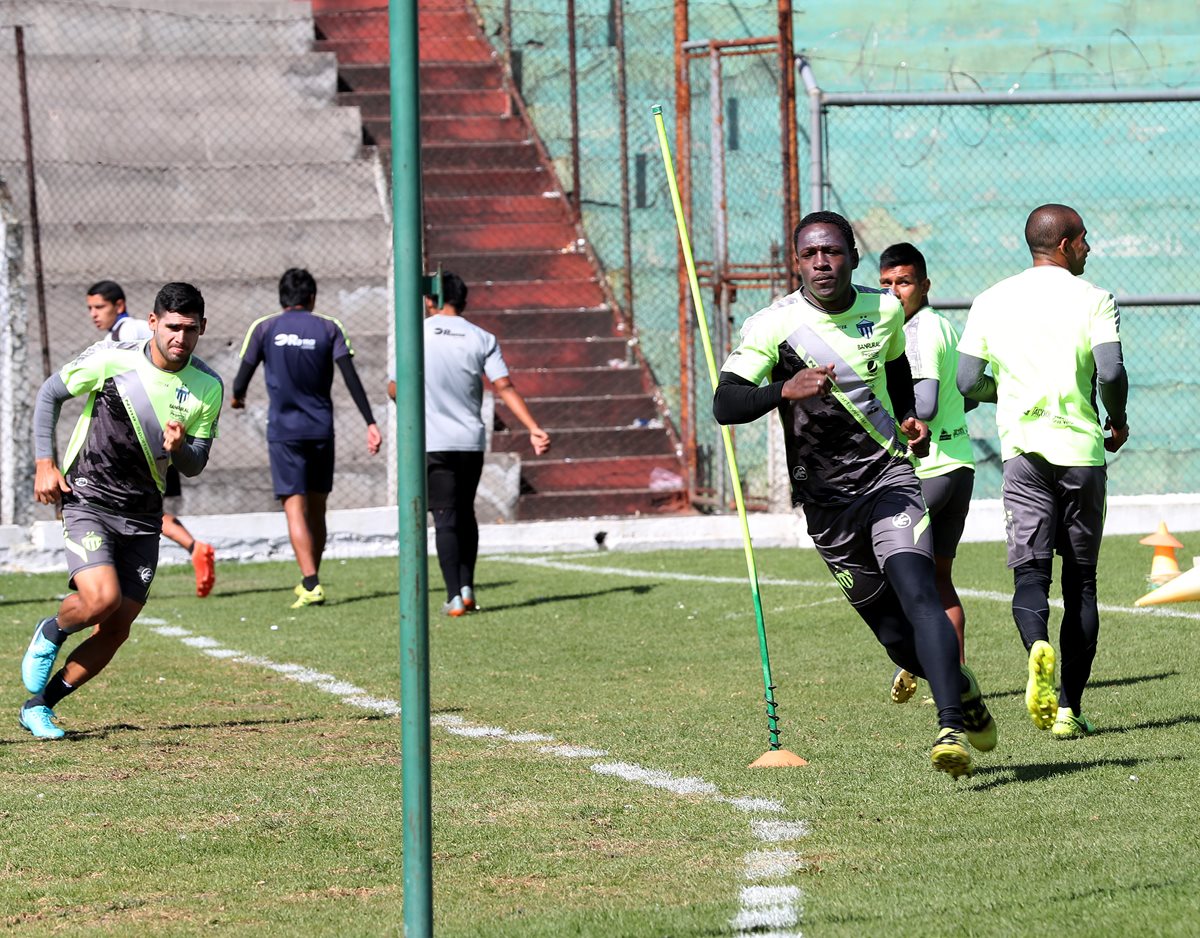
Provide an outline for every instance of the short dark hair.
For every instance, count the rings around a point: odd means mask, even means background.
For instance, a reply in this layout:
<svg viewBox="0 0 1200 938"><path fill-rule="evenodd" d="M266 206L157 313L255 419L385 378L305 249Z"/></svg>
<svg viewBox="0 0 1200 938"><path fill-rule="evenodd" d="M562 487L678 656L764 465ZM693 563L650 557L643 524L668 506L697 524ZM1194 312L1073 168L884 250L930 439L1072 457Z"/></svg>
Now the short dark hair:
<svg viewBox="0 0 1200 938"><path fill-rule="evenodd" d="M126 297L122 288L117 282L110 280L102 280L95 283L87 289L85 296L98 295L102 296L108 302L114 304L118 301L125 301Z"/></svg>
<svg viewBox="0 0 1200 938"><path fill-rule="evenodd" d="M804 216L797 225L793 233L793 247L795 251L800 232L811 225L822 224L828 224L837 227L843 235L849 252L856 252L856 243L852 227L846 218L840 214L828 211L816 211Z"/></svg>
<svg viewBox="0 0 1200 938"><path fill-rule="evenodd" d="M927 277L927 268L925 258L921 251L912 244L907 242L901 242L889 246L880 254L879 267L881 272L885 270L900 266L912 266L917 277L920 281Z"/></svg>
<svg viewBox="0 0 1200 938"><path fill-rule="evenodd" d="M1081 217L1076 210L1066 205L1055 203L1048 203L1035 208L1028 217L1025 228L1025 239L1032 254L1052 254L1064 238L1069 240L1075 238L1084 230Z"/></svg>
<svg viewBox="0 0 1200 938"><path fill-rule="evenodd" d="M291 268L284 272L279 281L279 296L280 304L283 308L306 307L311 307L315 301L317 293L317 287L315 279L306 269L298 268Z"/></svg>
<svg viewBox="0 0 1200 938"><path fill-rule="evenodd" d="M154 304L154 312L156 316L171 312L203 318L205 309L204 300L200 292L194 285L184 282L172 282L163 286L157 293Z"/></svg>
<svg viewBox="0 0 1200 938"><path fill-rule="evenodd" d="M451 272L442 271L443 303L452 306L461 313L466 308L468 293L468 288L464 281L457 275Z"/></svg>

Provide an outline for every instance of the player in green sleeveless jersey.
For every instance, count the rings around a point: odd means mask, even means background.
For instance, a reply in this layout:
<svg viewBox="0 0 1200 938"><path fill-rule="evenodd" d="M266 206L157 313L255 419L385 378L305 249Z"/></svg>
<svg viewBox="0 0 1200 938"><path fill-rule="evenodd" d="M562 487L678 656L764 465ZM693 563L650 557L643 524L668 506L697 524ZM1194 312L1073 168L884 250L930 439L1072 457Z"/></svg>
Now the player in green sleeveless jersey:
<svg viewBox="0 0 1200 938"><path fill-rule="evenodd" d="M172 464L184 475L195 476L205 467L221 409L223 390L220 378L192 353L205 327L204 300L194 285L170 282L159 291L149 321L152 337L135 343L101 343L91 347L41 385L35 409L36 500L45 504L61 503L71 593L55 613L38 623L22 662L22 681L33 696L20 708L20 723L36 737L51 739L65 735L54 722L54 705L102 671L128 636L131 624L144 606L156 571L166 470ZM60 468L52 459L54 432L62 402L81 395L87 398ZM90 629L92 634L74 648L63 667L51 676L59 649L72 634Z"/></svg>

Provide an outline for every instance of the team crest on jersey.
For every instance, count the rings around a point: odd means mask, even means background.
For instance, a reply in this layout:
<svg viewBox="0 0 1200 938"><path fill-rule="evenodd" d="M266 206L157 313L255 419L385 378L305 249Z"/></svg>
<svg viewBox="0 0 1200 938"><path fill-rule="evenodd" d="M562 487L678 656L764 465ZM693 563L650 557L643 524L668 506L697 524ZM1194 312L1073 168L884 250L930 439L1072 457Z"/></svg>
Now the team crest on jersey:
<svg viewBox="0 0 1200 938"><path fill-rule="evenodd" d="M865 317L856 322L856 327L861 337L870 337L873 333L875 325L872 321Z"/></svg>
<svg viewBox="0 0 1200 938"><path fill-rule="evenodd" d="M902 529L910 527L912 523L911 517L906 512L901 512L892 517L892 523L897 529Z"/></svg>
<svg viewBox="0 0 1200 938"><path fill-rule="evenodd" d="M181 386L177 387L175 393L176 399L179 404L182 404L186 401L190 394L190 390L185 386Z"/></svg>
<svg viewBox="0 0 1200 938"><path fill-rule="evenodd" d="M100 535L93 531L89 531L81 540L81 546L89 553L97 551L103 544L103 539Z"/></svg>
<svg viewBox="0 0 1200 938"><path fill-rule="evenodd" d="M848 592L853 588L854 582L854 578L852 572L848 570L843 569L834 571L834 576L835 580L844 591Z"/></svg>

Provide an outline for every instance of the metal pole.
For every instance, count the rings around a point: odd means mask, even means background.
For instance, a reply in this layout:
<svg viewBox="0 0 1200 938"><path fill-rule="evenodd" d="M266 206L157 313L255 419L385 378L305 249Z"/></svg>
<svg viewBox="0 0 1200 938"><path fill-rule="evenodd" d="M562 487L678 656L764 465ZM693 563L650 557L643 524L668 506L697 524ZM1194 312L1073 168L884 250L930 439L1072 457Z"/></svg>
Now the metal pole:
<svg viewBox="0 0 1200 938"><path fill-rule="evenodd" d="M505 60L511 75L512 55L512 7L511 0L504 0L502 19L502 38Z"/></svg>
<svg viewBox="0 0 1200 938"><path fill-rule="evenodd" d="M581 197L580 192L580 151L579 128L578 93L577 85L578 77L576 54L576 29L575 0L567 0L567 16L569 83L572 192L571 199L577 218L580 214Z"/></svg>
<svg viewBox="0 0 1200 938"><path fill-rule="evenodd" d="M716 312L713 331L717 353L723 360L727 353L729 303L728 302L728 285L725 278L728 261L727 208L725 185L723 88L720 49L710 45L709 54L710 70L709 93L710 117L710 154L711 200L713 216L713 253L712 274ZM727 482L727 466L714 466L713 481L716 498L723 509L727 507L729 499L729 488ZM723 448L714 446L714 463L720 462ZM720 426L718 433L723 441L728 429Z"/></svg>
<svg viewBox="0 0 1200 938"><path fill-rule="evenodd" d="M798 134L796 111L796 85L794 67L794 52L792 0L778 0L779 43L781 87L780 91L781 101L782 157L785 201L783 222L784 226L784 244L791 244L795 227L800 217ZM787 264L789 292L799 288L799 276L792 265Z"/></svg>
<svg viewBox="0 0 1200 938"><path fill-rule="evenodd" d="M678 326L680 369L679 381L680 401L680 428L683 444L689 499L693 501L697 498L697 435L693 399L694 358L693 323L690 307L690 289L683 250L681 245L677 250L678 264ZM675 0L674 32L676 169L682 210L687 226L691 225L690 108L690 84L688 74L688 59L684 50L689 31L688 0Z"/></svg>
<svg viewBox="0 0 1200 938"><path fill-rule="evenodd" d="M617 89L621 170L621 203L623 262L625 271L623 295L624 317L631 339L635 335L633 306L634 298L629 173L629 157L627 103L626 57L623 12L624 0L613 0L614 25L617 62Z"/></svg>
<svg viewBox="0 0 1200 938"><path fill-rule="evenodd" d="M21 109L30 223L30 234L33 251L36 295L38 307L38 317L42 356L43 378L48 378L52 372L45 295L45 283L41 249L38 201L29 101L23 25L14 26L20 105Z"/></svg>
<svg viewBox="0 0 1200 938"><path fill-rule="evenodd" d="M389 0L390 72L395 348L397 390L396 429L400 458L398 469L398 526L400 663L402 730L404 925L406 938L429 938L433 929L430 770L430 725L428 630L428 566L426 532L423 325L422 200L420 146L417 0Z"/></svg>
<svg viewBox="0 0 1200 938"><path fill-rule="evenodd" d="M808 95L809 105L810 138L809 142L810 154L810 202L809 211L819 211L824 209L824 155L822 111L823 107L823 93L816 83L815 77L807 60L801 57L796 63Z"/></svg>

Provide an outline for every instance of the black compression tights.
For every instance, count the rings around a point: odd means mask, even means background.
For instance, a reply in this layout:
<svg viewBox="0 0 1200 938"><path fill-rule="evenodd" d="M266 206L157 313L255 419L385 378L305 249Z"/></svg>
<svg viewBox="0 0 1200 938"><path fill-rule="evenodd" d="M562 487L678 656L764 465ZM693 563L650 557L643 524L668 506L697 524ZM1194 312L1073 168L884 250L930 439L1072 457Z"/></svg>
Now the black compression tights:
<svg viewBox="0 0 1200 938"><path fill-rule="evenodd" d="M478 554L479 530L473 509L451 509L433 509L437 558L446 586L448 601L459 595L463 586L474 587L474 570Z"/></svg>
<svg viewBox="0 0 1200 938"><path fill-rule="evenodd" d="M927 680L938 709L939 725L962 729L961 693L965 688L965 680L959 668L959 651L957 638L941 604L934 577L934 567L931 559L915 552L893 554L885 564L884 571L889 587L879 598L857 609L895 664Z"/></svg>

